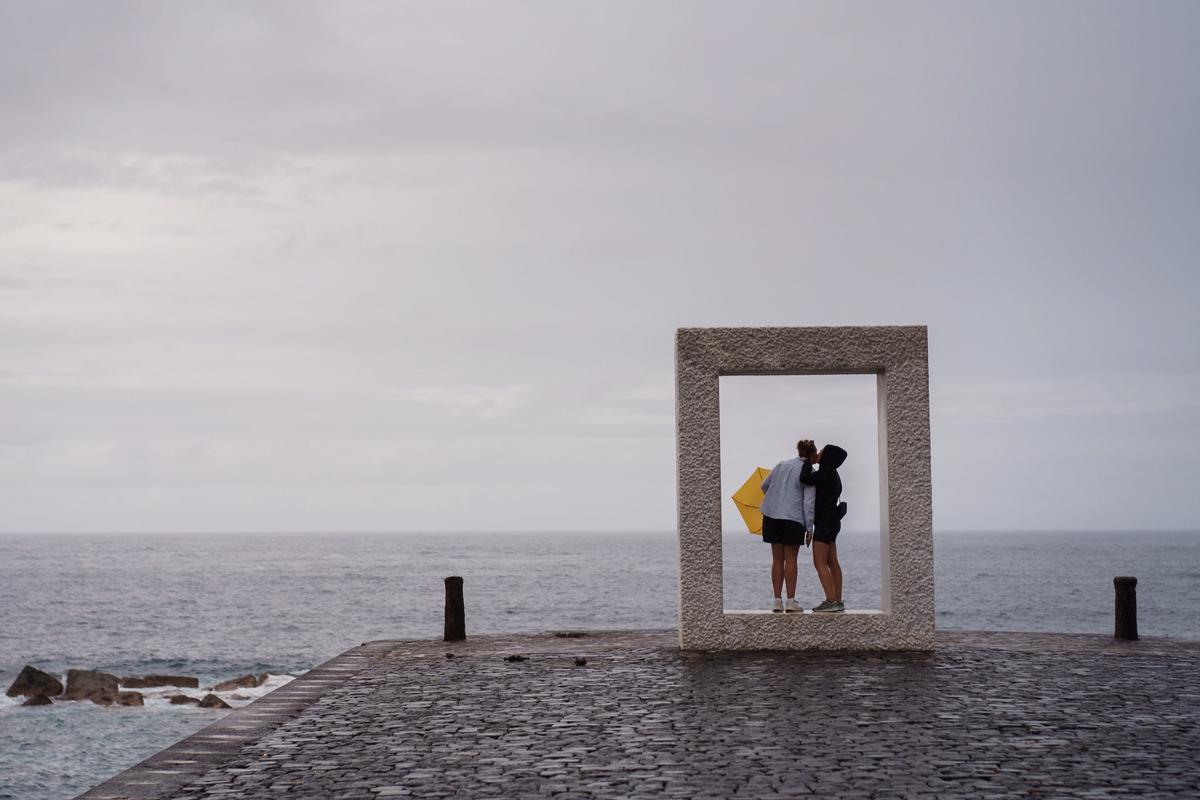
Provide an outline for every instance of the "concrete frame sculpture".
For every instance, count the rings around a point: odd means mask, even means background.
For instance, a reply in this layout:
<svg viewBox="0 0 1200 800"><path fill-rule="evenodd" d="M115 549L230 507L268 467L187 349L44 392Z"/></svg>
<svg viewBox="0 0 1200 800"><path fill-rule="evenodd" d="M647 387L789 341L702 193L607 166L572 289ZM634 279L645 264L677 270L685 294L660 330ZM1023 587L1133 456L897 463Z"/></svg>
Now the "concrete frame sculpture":
<svg viewBox="0 0 1200 800"><path fill-rule="evenodd" d="M689 650L742 649L932 650L934 646L934 595L927 330L924 326L866 326L848 327L680 328L676 336L676 383L680 646ZM723 600L722 510L720 439L719 377L737 375L827 375L832 374L876 374L877 381L878 428L881 506L881 610L825 614L783 614L725 611Z"/></svg>

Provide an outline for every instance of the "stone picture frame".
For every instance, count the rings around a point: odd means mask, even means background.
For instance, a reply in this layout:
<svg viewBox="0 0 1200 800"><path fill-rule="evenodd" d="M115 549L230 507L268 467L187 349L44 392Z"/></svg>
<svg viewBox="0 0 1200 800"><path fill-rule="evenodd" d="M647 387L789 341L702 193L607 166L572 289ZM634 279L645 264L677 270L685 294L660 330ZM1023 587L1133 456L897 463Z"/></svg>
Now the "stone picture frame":
<svg viewBox="0 0 1200 800"><path fill-rule="evenodd" d="M857 326L843 327L680 328L676 335L676 390L679 576L679 643L684 650L799 649L840 650L932 650L934 646L934 590L927 328L923 326ZM881 558L881 609L829 614L728 611L724 610L722 528L721 460L719 382L721 376L772 375L834 375L838 374L875 374L877 387Z"/></svg>

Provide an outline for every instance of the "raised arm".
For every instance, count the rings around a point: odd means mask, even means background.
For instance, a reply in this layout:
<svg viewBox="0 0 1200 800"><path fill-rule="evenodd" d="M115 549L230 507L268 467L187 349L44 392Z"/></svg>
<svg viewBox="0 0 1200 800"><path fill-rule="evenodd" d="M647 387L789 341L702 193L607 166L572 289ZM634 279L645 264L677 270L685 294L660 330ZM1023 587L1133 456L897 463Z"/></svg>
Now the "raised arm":
<svg viewBox="0 0 1200 800"><path fill-rule="evenodd" d="M811 462L806 459L803 464L799 479L801 483L806 486L818 486L819 474L814 474L812 468Z"/></svg>

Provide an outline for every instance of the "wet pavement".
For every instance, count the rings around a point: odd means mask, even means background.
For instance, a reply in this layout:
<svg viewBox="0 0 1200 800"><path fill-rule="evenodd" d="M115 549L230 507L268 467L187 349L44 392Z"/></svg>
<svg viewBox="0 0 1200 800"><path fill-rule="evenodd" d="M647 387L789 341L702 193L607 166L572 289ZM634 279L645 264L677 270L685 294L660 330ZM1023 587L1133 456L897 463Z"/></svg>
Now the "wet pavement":
<svg viewBox="0 0 1200 800"><path fill-rule="evenodd" d="M1200 643L1159 640L1115 642L1103 636L940 632L934 654L756 653L680 653L674 632L613 632L569 638L554 635L473 637L466 642L378 642L358 647L87 793L88 800L127 798L219 798L556 797L560 798L717 797L1195 797L1200 792Z"/></svg>

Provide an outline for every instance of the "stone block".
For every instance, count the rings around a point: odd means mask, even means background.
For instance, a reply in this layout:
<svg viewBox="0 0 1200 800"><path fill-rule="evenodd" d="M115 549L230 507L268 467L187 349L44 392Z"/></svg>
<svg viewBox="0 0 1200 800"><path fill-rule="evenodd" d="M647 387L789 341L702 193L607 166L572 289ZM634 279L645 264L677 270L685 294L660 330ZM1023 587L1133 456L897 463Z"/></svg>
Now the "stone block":
<svg viewBox="0 0 1200 800"><path fill-rule="evenodd" d="M927 329L923 326L855 326L845 327L681 328L676 334L676 383L680 644L686 650L760 649L883 650L931 650L934 646L933 548ZM719 377L729 375L829 375L834 374L871 374L876 375L881 503L881 610L831 615L726 612L723 607L722 520Z"/></svg>

